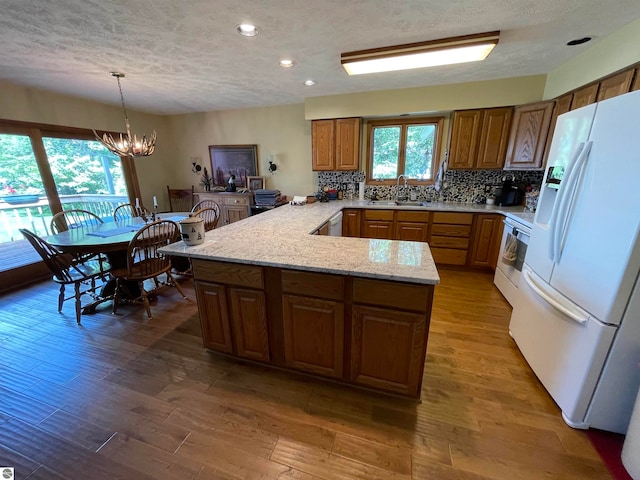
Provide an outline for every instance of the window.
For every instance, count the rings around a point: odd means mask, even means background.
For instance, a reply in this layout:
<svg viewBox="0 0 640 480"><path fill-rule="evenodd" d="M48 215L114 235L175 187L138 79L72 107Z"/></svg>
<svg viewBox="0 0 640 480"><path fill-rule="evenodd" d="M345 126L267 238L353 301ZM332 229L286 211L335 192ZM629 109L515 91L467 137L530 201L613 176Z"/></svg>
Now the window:
<svg viewBox="0 0 640 480"><path fill-rule="evenodd" d="M432 117L430 118L417 118L394 120L377 120L368 122L369 133L368 164L368 181L373 184L393 183L401 173L414 183L433 183L437 168L439 156L440 134L442 130L443 117Z"/></svg>

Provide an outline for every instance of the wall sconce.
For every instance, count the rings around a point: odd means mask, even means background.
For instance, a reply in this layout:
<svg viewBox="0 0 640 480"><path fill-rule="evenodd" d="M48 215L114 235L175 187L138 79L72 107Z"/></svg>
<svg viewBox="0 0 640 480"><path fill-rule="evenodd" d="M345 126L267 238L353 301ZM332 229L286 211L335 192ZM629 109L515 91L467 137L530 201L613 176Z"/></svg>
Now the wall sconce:
<svg viewBox="0 0 640 480"><path fill-rule="evenodd" d="M201 171L202 167L198 164L196 162L192 162L192 172L194 173L198 173Z"/></svg>
<svg viewBox="0 0 640 480"><path fill-rule="evenodd" d="M277 169L277 165L275 164L270 160L268 161L269 165L268 169L271 174L275 173Z"/></svg>
<svg viewBox="0 0 640 480"><path fill-rule="evenodd" d="M341 63L346 72L351 75L403 70L484 60L498 43L500 31L482 33L417 43L407 44L350 52L341 54Z"/></svg>

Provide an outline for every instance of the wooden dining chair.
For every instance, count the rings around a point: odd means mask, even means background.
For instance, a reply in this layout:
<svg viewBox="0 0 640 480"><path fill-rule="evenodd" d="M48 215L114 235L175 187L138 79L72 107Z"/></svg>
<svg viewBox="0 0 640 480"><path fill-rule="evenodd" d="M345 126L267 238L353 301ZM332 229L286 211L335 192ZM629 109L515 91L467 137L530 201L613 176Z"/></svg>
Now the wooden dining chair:
<svg viewBox="0 0 640 480"><path fill-rule="evenodd" d="M54 215L51 220L50 225L51 230L53 234L72 229L81 228L95 228L104 223L102 219L92 212L80 209L72 209L68 210L64 210Z"/></svg>
<svg viewBox="0 0 640 480"><path fill-rule="evenodd" d="M141 300L144 305L148 318L152 319L148 296L165 285L172 285L176 287L182 296L186 298L184 292L171 274L171 265L170 256L157 251L162 247L178 241L180 237L179 227L175 222L168 220L159 220L144 226L138 231L129 243L127 251L126 267L112 269L110 273L116 278L116 285L113 306L113 314L117 312L118 303L124 289L123 280L137 282L140 290L140 296L133 300ZM151 279L154 281L155 287L151 291L145 288L144 282ZM166 273L166 282L160 282L157 277Z"/></svg>
<svg viewBox="0 0 640 480"><path fill-rule="evenodd" d="M73 298L75 299L75 311L77 324L81 324L81 313L82 309L81 296L87 294L93 298L94 302L107 300L98 296L98 290L106 280L106 276L110 269L108 262L101 260L79 261L74 257L58 250L43 239L27 229L20 229L21 233L35 249L53 275L53 281L60 285L58 300L58 312L61 313L64 301ZM65 298L65 285L74 285L74 294ZM100 284L95 283L97 279L103 280Z"/></svg>
<svg viewBox="0 0 640 480"><path fill-rule="evenodd" d="M213 230L217 226L221 213L220 207L214 200L204 200L199 202L193 207L192 212L194 216L198 216L204 220L205 231Z"/></svg>
<svg viewBox="0 0 640 480"><path fill-rule="evenodd" d="M114 211L113 214L114 221L122 221L131 218L138 217L139 215L135 208L135 206L129 203L127 203L118 206Z"/></svg>
<svg viewBox="0 0 640 480"><path fill-rule="evenodd" d="M167 184L168 197L169 196L170 211L175 212L190 212L193 207L195 198L194 191L194 186L192 185L190 189L173 189Z"/></svg>

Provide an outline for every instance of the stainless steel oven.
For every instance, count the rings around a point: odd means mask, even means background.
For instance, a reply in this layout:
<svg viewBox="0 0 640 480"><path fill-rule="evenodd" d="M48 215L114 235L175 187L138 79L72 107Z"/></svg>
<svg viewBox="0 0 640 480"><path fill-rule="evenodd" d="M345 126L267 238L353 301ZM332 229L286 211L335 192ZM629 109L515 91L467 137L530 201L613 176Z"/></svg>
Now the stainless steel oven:
<svg viewBox="0 0 640 480"><path fill-rule="evenodd" d="M531 228L526 225L511 218L507 217L504 221L504 228L500 251L494 278L494 283L512 307L513 307L518 290L522 268L531 233Z"/></svg>

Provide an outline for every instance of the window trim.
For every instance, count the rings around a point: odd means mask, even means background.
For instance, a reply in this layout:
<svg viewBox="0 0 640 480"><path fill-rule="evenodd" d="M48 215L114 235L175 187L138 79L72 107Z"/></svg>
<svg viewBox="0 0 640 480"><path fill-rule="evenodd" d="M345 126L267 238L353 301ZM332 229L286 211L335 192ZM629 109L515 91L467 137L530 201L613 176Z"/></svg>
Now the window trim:
<svg viewBox="0 0 640 480"><path fill-rule="evenodd" d="M435 183L435 177L439 167L440 161L440 154L445 116L437 116L435 117L405 117L370 120L367 123L366 174L366 183L370 185L396 185L397 178L381 180L372 178L371 174L373 170L373 127L386 127L401 126L400 141L400 151L398 161L398 172L404 172L405 160L405 148L407 127L413 125L432 124L436 126L436 132L434 142L434 149L432 165L432 179L426 180L420 180L407 178L408 185L430 185Z"/></svg>

